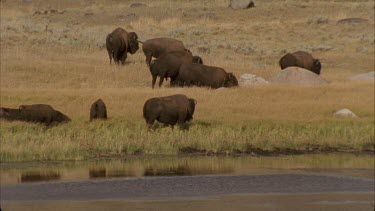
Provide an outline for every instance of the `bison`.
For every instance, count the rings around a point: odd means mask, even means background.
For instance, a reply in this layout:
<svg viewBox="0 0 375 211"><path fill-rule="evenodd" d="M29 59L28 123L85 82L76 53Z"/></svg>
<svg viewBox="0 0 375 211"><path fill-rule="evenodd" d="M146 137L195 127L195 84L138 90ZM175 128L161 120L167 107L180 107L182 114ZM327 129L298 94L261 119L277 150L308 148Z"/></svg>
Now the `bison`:
<svg viewBox="0 0 375 211"><path fill-rule="evenodd" d="M113 32L107 35L106 40L106 47L108 52L110 63L111 64L112 60L112 58L117 65L121 61L122 64L124 64L127 57L127 53L135 54L138 49L139 49L138 38L137 34L134 32L129 32L129 33L125 30L121 28L116 28Z"/></svg>
<svg viewBox="0 0 375 211"><path fill-rule="evenodd" d="M90 121L91 121L95 119L107 119L107 111L105 103L100 99L99 99L93 103L90 110Z"/></svg>
<svg viewBox="0 0 375 211"><path fill-rule="evenodd" d="M180 66L184 63L191 63L193 58L192 54L190 52L186 51L177 51L173 52L170 52L163 55L159 58L158 59L153 61L150 66L150 70L152 77L152 88L154 88L156 81L156 80L159 75L160 79L159 82L159 86L160 88L162 84L164 80L165 79L170 78L172 82L173 81L175 80L178 74Z"/></svg>
<svg viewBox="0 0 375 211"><path fill-rule="evenodd" d="M292 53L288 53L282 57L279 61L279 64L282 70L288 67L294 66L306 69L311 71L318 75L320 75L322 65L321 64L319 60L320 59L314 59L311 54L308 53L303 51L299 51Z"/></svg>
<svg viewBox="0 0 375 211"><path fill-rule="evenodd" d="M222 68L204 65L190 63L192 64L182 64L179 70L178 78L170 84L172 85L187 86L193 85L200 86L205 86L213 88L227 87L231 87L238 86L238 81L234 74L228 73Z"/></svg>
<svg viewBox="0 0 375 211"><path fill-rule="evenodd" d="M147 40L143 42L141 42L142 44L142 49L146 58L146 63L149 67L150 66L152 57L156 58L157 59L164 54L174 51L190 51L186 49L182 42L178 40L171 38L162 37L160 38L155 38Z"/></svg>
<svg viewBox="0 0 375 211"><path fill-rule="evenodd" d="M181 94L177 94L179 95L174 95L170 96L153 98L147 100L144 105L143 110L143 116L149 129L151 129L155 121L156 120L168 126L170 125L173 126L177 124L181 126L187 122L192 120L195 109L197 102L193 99Z"/></svg>
<svg viewBox="0 0 375 211"><path fill-rule="evenodd" d="M43 123L47 125L47 126L53 123L54 122L59 123L71 121L71 119L67 116L59 111L55 110L52 106L44 104L35 104L31 105L22 105L17 109L1 108L0 115L0 117L9 120L17 120L31 122Z"/></svg>

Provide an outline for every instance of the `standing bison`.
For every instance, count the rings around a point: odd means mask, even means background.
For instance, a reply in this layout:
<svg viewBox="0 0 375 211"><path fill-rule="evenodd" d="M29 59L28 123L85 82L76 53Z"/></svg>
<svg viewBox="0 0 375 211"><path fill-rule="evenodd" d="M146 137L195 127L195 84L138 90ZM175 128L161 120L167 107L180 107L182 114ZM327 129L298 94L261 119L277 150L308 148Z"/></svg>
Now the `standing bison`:
<svg viewBox="0 0 375 211"><path fill-rule="evenodd" d="M299 51L292 53L288 53L281 58L279 62L281 69L284 69L288 67L294 66L306 69L311 71L318 75L320 75L321 69L321 64L319 60L320 59L314 59L311 54L308 53L303 51Z"/></svg>
<svg viewBox="0 0 375 211"><path fill-rule="evenodd" d="M146 57L146 63L149 67L153 56L156 60L157 59L164 54L174 51L190 51L185 48L185 47L181 41L171 38L161 37L163 38L155 38L147 40L144 42L142 42L142 49Z"/></svg>
<svg viewBox="0 0 375 211"><path fill-rule="evenodd" d="M59 111L55 110L52 106L44 104L34 104L32 105L22 105L17 109L1 108L0 111L0 118L4 118L8 120L17 120L31 122L43 123L47 125L47 126L53 123L54 122L59 123L71 121L71 119L67 116Z"/></svg>
<svg viewBox="0 0 375 211"><path fill-rule="evenodd" d="M189 86L193 85L200 86L205 86L213 88L227 87L231 87L238 86L238 81L236 77L232 73L228 73L222 68L204 65L190 63L192 64L182 64L180 68L178 77L171 85Z"/></svg>
<svg viewBox="0 0 375 211"><path fill-rule="evenodd" d="M156 60L152 61L151 65L150 66L150 70L152 77L152 88L154 88L156 81L157 77L160 77L159 84L160 88L163 83L165 77L165 79L170 78L172 82L173 81L175 80L178 74L180 66L184 63L191 63L193 57L191 53L187 51L178 51L174 52L170 52L163 55L161 57Z"/></svg>
<svg viewBox="0 0 375 211"><path fill-rule="evenodd" d="M107 111L105 103L100 99L99 99L93 103L90 110L90 121L91 121L95 119L107 119Z"/></svg>
<svg viewBox="0 0 375 211"><path fill-rule="evenodd" d="M166 125L170 125L175 126L173 125L177 124L181 126L187 122L193 119L193 116L197 102L195 100L184 95L179 94L177 95L168 96L164 97L152 98L146 101L143 108L143 116L149 129L151 128L156 120Z"/></svg>
<svg viewBox="0 0 375 211"><path fill-rule="evenodd" d="M125 30L121 28L117 28L111 33L107 35L106 40L106 45L111 65L113 59L116 64L118 65L120 61L123 65L124 64L127 57L127 53L130 52L128 53L134 54L139 49L138 38L137 34L134 32L129 32L129 33Z"/></svg>

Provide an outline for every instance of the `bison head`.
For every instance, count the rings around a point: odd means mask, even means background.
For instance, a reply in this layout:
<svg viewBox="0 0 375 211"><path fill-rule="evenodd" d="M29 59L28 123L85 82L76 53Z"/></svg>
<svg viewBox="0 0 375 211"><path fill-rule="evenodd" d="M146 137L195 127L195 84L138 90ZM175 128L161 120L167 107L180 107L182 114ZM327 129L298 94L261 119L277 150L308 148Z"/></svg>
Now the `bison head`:
<svg viewBox="0 0 375 211"><path fill-rule="evenodd" d="M132 32L128 33L128 41L129 45L128 52L132 54L135 54L136 52L139 48L138 37L136 33L135 32Z"/></svg>
<svg viewBox="0 0 375 211"><path fill-rule="evenodd" d="M56 111L54 117L53 116L53 121L60 122L68 122L72 120L68 117L68 116L64 114L59 111Z"/></svg>
<svg viewBox="0 0 375 211"><path fill-rule="evenodd" d="M316 73L316 74L320 75L321 70L321 66L322 67L319 59L314 59L313 63L312 72Z"/></svg>
<svg viewBox="0 0 375 211"><path fill-rule="evenodd" d="M0 118L2 118L10 120L16 120L21 118L20 110L18 109L4 108L0 108Z"/></svg>
<svg viewBox="0 0 375 211"><path fill-rule="evenodd" d="M233 73L229 73L228 72L227 77L224 83L224 87L229 87L238 86L239 84L238 85L238 81L237 79Z"/></svg>
<svg viewBox="0 0 375 211"><path fill-rule="evenodd" d="M189 104L188 113L186 117L186 121L191 121L193 119L193 115L195 110L195 105L196 107L197 101L195 99L189 98Z"/></svg>
<svg viewBox="0 0 375 211"><path fill-rule="evenodd" d="M193 56L193 60L192 63L203 64L203 61L201 57L197 56Z"/></svg>

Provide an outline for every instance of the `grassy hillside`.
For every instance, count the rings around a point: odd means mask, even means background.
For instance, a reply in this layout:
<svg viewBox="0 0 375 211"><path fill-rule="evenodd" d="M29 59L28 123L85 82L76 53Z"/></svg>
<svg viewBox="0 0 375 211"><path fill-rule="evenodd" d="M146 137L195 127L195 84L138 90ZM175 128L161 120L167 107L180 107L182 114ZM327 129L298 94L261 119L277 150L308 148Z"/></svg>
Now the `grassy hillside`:
<svg viewBox="0 0 375 211"><path fill-rule="evenodd" d="M226 153L299 150L338 150L353 151L374 150L374 82L354 82L347 79L353 75L374 71L374 39L374 1L314 1L280 0L255 1L256 8L236 11L227 8L227 1L219 0L203 1L173 1L169 0L153 1L140 1L148 7L130 8L135 1L105 0L76 1L36 0L30 1L1 1L1 53L0 104L4 107L17 107L21 104L46 103L65 113L74 120L70 123L50 128L28 123L0 121L0 161L47 159L82 159L94 157L133 154L175 154L185 152ZM321 60L323 67L321 76L331 83L318 87L304 87L273 85L217 90L202 88L168 88L168 81L163 88L152 90L150 74L142 51L128 57L126 66L110 65L105 46L105 36L117 27L122 27L129 31L135 31L141 40L164 36L178 38L195 54L201 56L206 64L222 67L238 77L245 73L252 73L267 79L279 71L278 60L284 53L299 50L308 51ZM167 128L159 129L151 133L147 131L142 115L142 104L150 97L170 95L180 92L198 100L195 116L189 131ZM88 123L90 104L101 97L107 105L110 121ZM343 107L348 108L358 115L360 119L341 119L332 117L332 112ZM350 24L336 24L343 18L366 18L368 23Z"/></svg>

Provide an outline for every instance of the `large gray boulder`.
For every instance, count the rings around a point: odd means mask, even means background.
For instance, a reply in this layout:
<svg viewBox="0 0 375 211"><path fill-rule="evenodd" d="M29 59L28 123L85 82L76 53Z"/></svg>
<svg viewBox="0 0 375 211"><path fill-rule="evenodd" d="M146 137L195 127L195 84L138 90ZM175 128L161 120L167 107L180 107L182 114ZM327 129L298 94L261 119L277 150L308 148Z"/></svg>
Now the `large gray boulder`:
<svg viewBox="0 0 375 211"><path fill-rule="evenodd" d="M302 68L296 67L289 67L272 76L269 80L270 83L281 84L285 84L304 85L322 85L327 84L329 83L318 75L308 70Z"/></svg>
<svg viewBox="0 0 375 211"><path fill-rule="evenodd" d="M236 10L239 9L247 9L253 7L255 7L255 5L253 1L249 0L230 0L229 7Z"/></svg>
<svg viewBox="0 0 375 211"><path fill-rule="evenodd" d="M348 109L346 108L342 109L341 109L335 112L334 112L333 116L336 117L343 117L358 118L358 116Z"/></svg>
<svg viewBox="0 0 375 211"><path fill-rule="evenodd" d="M367 81L375 80L375 71L373 71L368 73L362 74L361 74L354 76L349 79L353 80L369 80Z"/></svg>
<svg viewBox="0 0 375 211"><path fill-rule="evenodd" d="M239 82L240 86L249 86L253 85L268 84L269 82L261 77L260 77L256 75L245 73L247 74L242 74L239 79Z"/></svg>

